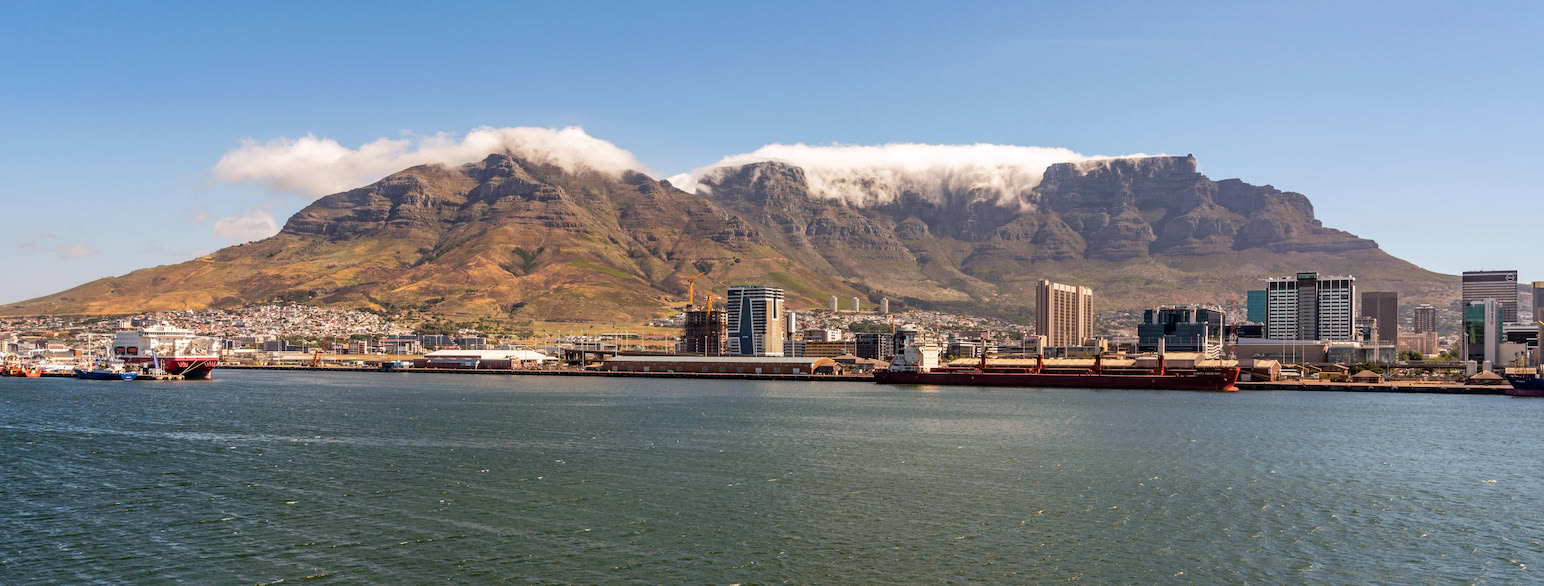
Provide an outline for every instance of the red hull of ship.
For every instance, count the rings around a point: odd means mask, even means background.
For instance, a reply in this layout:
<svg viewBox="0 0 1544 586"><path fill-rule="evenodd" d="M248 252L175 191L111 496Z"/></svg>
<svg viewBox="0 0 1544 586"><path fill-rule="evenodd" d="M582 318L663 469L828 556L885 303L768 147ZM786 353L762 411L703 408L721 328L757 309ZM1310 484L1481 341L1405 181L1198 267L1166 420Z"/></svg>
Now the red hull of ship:
<svg viewBox="0 0 1544 586"><path fill-rule="evenodd" d="M875 382L886 384L909 384L1043 388L1074 388L1097 389L1225 391L1237 391L1236 384L1239 372L1236 368L1217 371L1205 371L1194 373L1161 374L1053 374L970 372L875 372Z"/></svg>
<svg viewBox="0 0 1544 586"><path fill-rule="evenodd" d="M134 364L150 365L157 362L161 368L172 374L181 374L186 379L206 379L212 377L212 371L218 362L218 357L183 357L171 358L163 357L158 359L145 356L119 356L123 361Z"/></svg>

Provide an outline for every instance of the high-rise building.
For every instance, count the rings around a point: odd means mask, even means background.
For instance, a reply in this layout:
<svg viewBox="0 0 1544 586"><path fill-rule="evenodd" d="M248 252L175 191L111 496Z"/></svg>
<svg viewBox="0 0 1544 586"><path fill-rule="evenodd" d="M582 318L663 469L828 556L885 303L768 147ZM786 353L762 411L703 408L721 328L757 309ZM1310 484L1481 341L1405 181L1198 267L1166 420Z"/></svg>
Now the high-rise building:
<svg viewBox="0 0 1544 586"><path fill-rule="evenodd" d="M851 310L856 313L860 311L860 303L859 298L855 296L851 300Z"/></svg>
<svg viewBox="0 0 1544 586"><path fill-rule="evenodd" d="M838 299L836 295L831 295L829 302L829 310L833 313L838 312Z"/></svg>
<svg viewBox="0 0 1544 586"><path fill-rule="evenodd" d="M888 298L882 298L880 305L880 314L889 314L890 311Z"/></svg>
<svg viewBox="0 0 1544 586"><path fill-rule="evenodd" d="M730 287L726 295L725 317L728 334L728 354L755 356L783 356L784 327L783 322L784 290L778 287L741 285Z"/></svg>
<svg viewBox="0 0 1544 586"><path fill-rule="evenodd" d="M1043 280L1036 287L1036 319L1037 333L1047 338L1047 344L1054 347L1082 345L1093 336L1093 290L1087 287L1066 285Z"/></svg>
<svg viewBox="0 0 1544 586"><path fill-rule="evenodd" d="M1544 322L1544 281L1533 281L1531 290L1532 296L1533 320L1536 322Z"/></svg>
<svg viewBox="0 0 1544 586"><path fill-rule="evenodd" d="M1268 303L1268 292L1264 290L1252 290L1247 292L1247 300L1246 304L1247 310L1246 321L1254 323L1265 323L1266 319Z"/></svg>
<svg viewBox="0 0 1544 586"><path fill-rule="evenodd" d="M1433 306L1429 304L1423 304L1416 307L1413 312L1413 329L1415 333L1437 332L1437 309Z"/></svg>
<svg viewBox="0 0 1544 586"><path fill-rule="evenodd" d="M726 332L724 311L691 310L686 312L684 329L680 344L680 352L684 354L705 355L720 355L724 353Z"/></svg>
<svg viewBox="0 0 1544 586"><path fill-rule="evenodd" d="M1466 305L1472 302L1494 299L1499 303L1505 323L1517 322L1519 316L1518 305L1518 272L1514 270L1501 270L1499 271L1467 271L1462 274L1462 300Z"/></svg>
<svg viewBox="0 0 1544 586"><path fill-rule="evenodd" d="M1359 317L1371 317L1377 320L1377 337L1380 342L1398 344L1398 292L1369 291L1361 294L1361 305Z"/></svg>
<svg viewBox="0 0 1544 586"><path fill-rule="evenodd" d="M1267 279L1267 300L1266 333L1270 340L1307 340L1350 341L1356 339L1355 322L1359 300L1356 294L1355 278L1351 276L1322 276L1312 272L1303 272L1291 277Z"/></svg>
<svg viewBox="0 0 1544 586"><path fill-rule="evenodd" d="M1489 362L1494 369L1499 352L1499 346L1502 338L1501 327L1504 317L1503 305L1495 299L1488 298L1477 301L1467 302L1465 306L1462 336L1461 358L1481 363Z"/></svg>
<svg viewBox="0 0 1544 586"><path fill-rule="evenodd" d="M1158 352L1161 340L1166 351L1179 352L1198 352L1210 359L1220 359L1223 353L1225 324L1225 316L1220 307L1215 306L1190 304L1162 306L1144 311L1144 322L1138 325L1138 340L1137 351L1142 352Z"/></svg>

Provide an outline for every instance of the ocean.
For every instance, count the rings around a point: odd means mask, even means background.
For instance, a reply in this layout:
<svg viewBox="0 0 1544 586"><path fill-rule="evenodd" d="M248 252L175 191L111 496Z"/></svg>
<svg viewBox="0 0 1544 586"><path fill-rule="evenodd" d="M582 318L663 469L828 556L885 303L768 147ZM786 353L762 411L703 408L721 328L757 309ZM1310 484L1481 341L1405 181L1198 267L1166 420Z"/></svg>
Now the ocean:
<svg viewBox="0 0 1544 586"><path fill-rule="evenodd" d="M1214 393L904 387L849 383L358 373L222 372L213 381L106 382L65 379L0 379L0 583L714 583L1140 582L1145 583L1544 583L1544 400L1489 396L1276 392Z"/></svg>

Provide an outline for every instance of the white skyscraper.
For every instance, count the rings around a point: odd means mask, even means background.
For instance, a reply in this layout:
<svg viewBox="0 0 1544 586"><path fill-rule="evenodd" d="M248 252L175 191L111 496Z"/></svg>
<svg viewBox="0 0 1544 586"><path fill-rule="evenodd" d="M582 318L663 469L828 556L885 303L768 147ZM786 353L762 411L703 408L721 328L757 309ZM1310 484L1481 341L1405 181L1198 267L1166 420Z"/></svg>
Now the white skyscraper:
<svg viewBox="0 0 1544 586"><path fill-rule="evenodd" d="M1359 313L1359 300L1354 276L1321 276L1316 273L1307 272L1288 277L1267 279L1267 300L1266 337L1275 340L1307 340L1350 341L1356 339L1355 321Z"/></svg>

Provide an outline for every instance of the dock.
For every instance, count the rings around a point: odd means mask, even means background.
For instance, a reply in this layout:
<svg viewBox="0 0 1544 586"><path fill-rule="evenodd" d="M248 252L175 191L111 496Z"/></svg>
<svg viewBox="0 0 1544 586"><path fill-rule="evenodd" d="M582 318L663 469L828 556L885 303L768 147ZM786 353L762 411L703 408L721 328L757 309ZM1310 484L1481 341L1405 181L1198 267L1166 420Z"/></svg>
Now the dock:
<svg viewBox="0 0 1544 586"><path fill-rule="evenodd" d="M649 372L609 371L566 369L551 370L533 369L472 369L416 368L383 370L376 368L325 366L219 365L218 369L287 371L294 372L335 372L530 376L610 377L696 379L716 379L827 382L874 382L871 374L830 375L794 374ZM1297 381L1241 382L1236 383L1240 391L1366 392L1373 393L1476 395L1505 395L1510 385L1470 385L1454 382L1414 382L1398 381L1379 383Z"/></svg>
<svg viewBox="0 0 1544 586"><path fill-rule="evenodd" d="M377 368L310 366L232 365L221 365L216 369L289 371L294 372L335 372L431 374L533 376L610 377L700 379L771 380L818 382L873 382L872 375L774 374L734 373L650 372L585 370L571 369L547 370L543 369L464 369L442 368L413 368L382 370Z"/></svg>
<svg viewBox="0 0 1544 586"><path fill-rule="evenodd" d="M1272 381L1270 382L1239 382L1235 385L1242 391L1297 391L1320 392L1356 392L1379 393L1477 395L1505 395L1511 385L1472 385L1455 382L1412 382L1398 381L1378 383L1332 382L1308 381Z"/></svg>
<svg viewBox="0 0 1544 586"><path fill-rule="evenodd" d="M142 373L137 375L134 381L167 381L182 380L184 379L183 375L175 374L150 374Z"/></svg>

